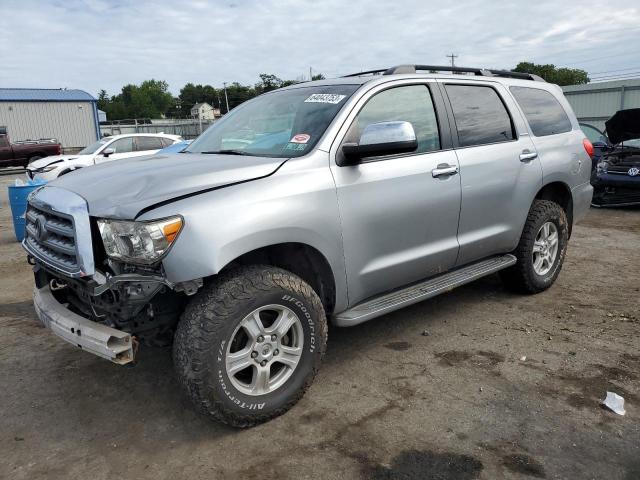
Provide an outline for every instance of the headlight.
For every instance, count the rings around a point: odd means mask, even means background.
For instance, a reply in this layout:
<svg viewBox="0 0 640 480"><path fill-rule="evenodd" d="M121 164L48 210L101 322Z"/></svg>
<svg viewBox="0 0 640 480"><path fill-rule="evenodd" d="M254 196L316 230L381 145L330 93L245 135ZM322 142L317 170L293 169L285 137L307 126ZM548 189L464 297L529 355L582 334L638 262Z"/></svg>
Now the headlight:
<svg viewBox="0 0 640 480"><path fill-rule="evenodd" d="M107 255L113 258L133 263L151 264L159 260L168 250L182 229L183 221L181 217L177 216L158 220L146 222L124 221L105 219L98 220L99 229Z"/></svg>
<svg viewBox="0 0 640 480"><path fill-rule="evenodd" d="M42 172L49 172L55 170L60 165L55 164L54 165L50 165L42 168L41 171Z"/></svg>
<svg viewBox="0 0 640 480"><path fill-rule="evenodd" d="M602 174L607 173L608 169L608 162L606 161L600 161L596 166L596 167L597 174Z"/></svg>

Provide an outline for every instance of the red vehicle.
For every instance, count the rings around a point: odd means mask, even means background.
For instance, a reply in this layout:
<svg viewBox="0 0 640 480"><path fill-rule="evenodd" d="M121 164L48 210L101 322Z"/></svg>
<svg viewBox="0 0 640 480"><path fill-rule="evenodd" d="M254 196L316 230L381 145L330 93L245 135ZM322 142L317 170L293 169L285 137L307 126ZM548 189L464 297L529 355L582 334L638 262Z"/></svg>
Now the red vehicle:
<svg viewBox="0 0 640 480"><path fill-rule="evenodd" d="M0 127L0 167L19 166L25 167L32 161L48 156L61 154L61 145L54 139L29 140L11 143L6 128Z"/></svg>

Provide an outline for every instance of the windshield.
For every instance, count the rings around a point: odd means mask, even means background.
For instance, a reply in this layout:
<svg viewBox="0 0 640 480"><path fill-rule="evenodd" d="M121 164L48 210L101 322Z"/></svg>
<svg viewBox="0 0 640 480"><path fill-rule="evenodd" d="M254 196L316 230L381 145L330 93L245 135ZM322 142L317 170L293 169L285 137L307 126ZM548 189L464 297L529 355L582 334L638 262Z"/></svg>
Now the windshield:
<svg viewBox="0 0 640 480"><path fill-rule="evenodd" d="M306 154L312 149L348 98L358 89L360 85L334 85L330 86L312 86L276 91L258 97L236 108L207 130L186 149L186 153L223 153L272 157L296 157Z"/></svg>
<svg viewBox="0 0 640 480"><path fill-rule="evenodd" d="M99 140L92 144L86 147L79 152L78 151L78 155L82 155L91 154L95 153L98 149L110 141L110 138L104 138L100 140Z"/></svg>

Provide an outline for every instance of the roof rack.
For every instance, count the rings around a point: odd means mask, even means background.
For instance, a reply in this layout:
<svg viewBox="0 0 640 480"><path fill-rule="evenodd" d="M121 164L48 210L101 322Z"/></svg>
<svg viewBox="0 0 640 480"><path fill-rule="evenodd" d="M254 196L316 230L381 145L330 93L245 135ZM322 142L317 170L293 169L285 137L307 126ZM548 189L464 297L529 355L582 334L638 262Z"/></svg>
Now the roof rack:
<svg viewBox="0 0 640 480"><path fill-rule="evenodd" d="M506 70L499 70L449 66L419 65L399 65L392 68L372 70L346 75L343 77L353 77L365 75L378 75L411 74L420 71L441 72L464 73L472 73L477 76L494 77L503 77L519 79L545 82L545 80L537 75L528 73L515 72Z"/></svg>

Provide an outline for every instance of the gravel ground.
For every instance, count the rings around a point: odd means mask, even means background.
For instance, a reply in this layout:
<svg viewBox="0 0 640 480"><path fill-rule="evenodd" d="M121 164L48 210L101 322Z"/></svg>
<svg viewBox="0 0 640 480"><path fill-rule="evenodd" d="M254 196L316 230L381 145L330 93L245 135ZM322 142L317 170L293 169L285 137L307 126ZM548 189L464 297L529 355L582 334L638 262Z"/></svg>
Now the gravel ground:
<svg viewBox="0 0 640 480"><path fill-rule="evenodd" d="M317 379L302 401L282 418L243 432L213 423L195 413L179 392L168 349L142 349L137 367L121 368L75 349L39 327L31 303L32 277L21 248L13 240L5 187L14 177L0 177L0 460L0 478L23 479L203 478L284 479L476 479L523 478L636 480L640 478L640 210L594 210L574 230L564 268L554 288L536 296L518 296L506 292L495 275L439 297L349 329L330 329L328 354ZM598 406L608 389L626 397L627 416L620 417Z"/></svg>

